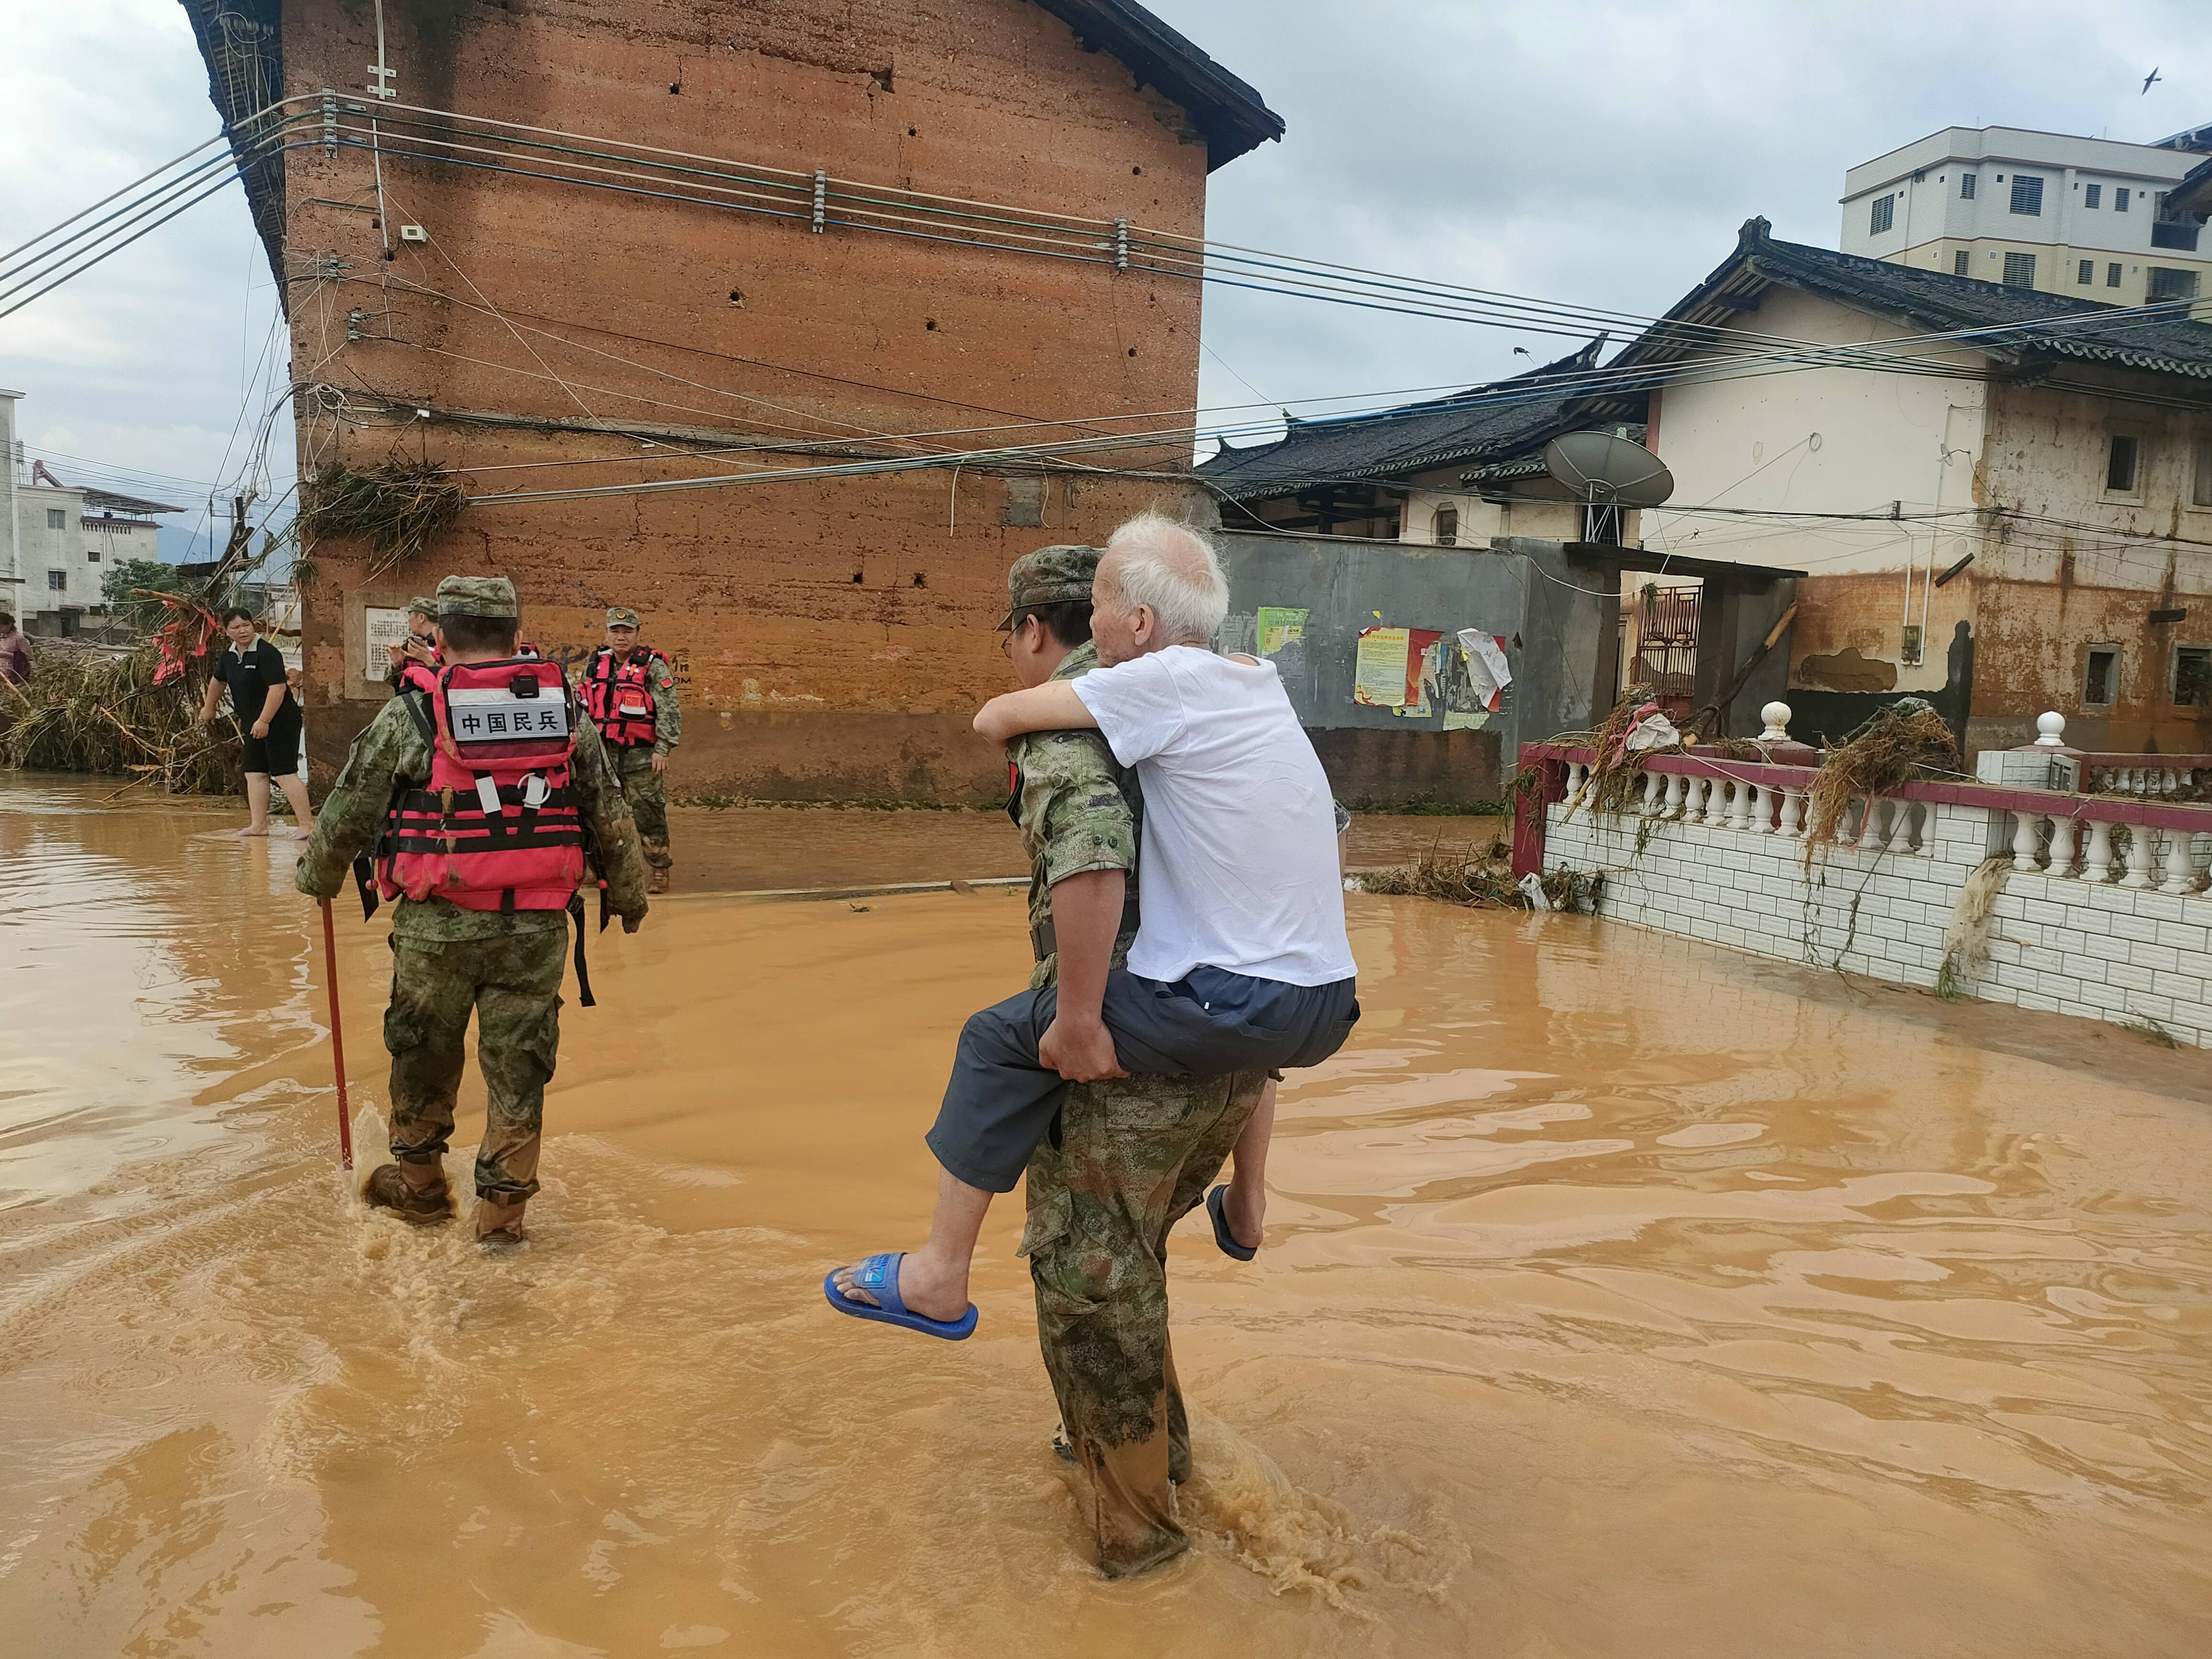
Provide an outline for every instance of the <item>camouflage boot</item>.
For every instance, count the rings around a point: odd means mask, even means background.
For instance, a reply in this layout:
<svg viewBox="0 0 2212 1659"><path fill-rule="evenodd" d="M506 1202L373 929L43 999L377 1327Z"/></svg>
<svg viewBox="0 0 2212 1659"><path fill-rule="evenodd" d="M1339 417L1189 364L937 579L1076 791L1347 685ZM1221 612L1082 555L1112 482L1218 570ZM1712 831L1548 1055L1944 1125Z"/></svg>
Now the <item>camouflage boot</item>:
<svg viewBox="0 0 2212 1659"><path fill-rule="evenodd" d="M478 1200L477 1241L486 1246L504 1246L521 1243L526 1238L522 1223L527 1199L508 1201L481 1194Z"/></svg>
<svg viewBox="0 0 2212 1659"><path fill-rule="evenodd" d="M451 1219L455 1212L441 1164L401 1162L384 1164L373 1170L362 1188L362 1198L371 1208L388 1208L413 1225L434 1225Z"/></svg>

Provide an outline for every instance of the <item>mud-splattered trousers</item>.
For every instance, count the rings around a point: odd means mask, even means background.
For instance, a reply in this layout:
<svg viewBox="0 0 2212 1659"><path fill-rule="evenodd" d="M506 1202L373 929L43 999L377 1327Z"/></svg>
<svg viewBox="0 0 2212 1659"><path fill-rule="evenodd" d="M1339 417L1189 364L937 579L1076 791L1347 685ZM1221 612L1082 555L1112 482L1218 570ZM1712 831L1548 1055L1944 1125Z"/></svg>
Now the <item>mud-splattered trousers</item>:
<svg viewBox="0 0 2212 1659"><path fill-rule="evenodd" d="M652 769L655 749L643 744L609 749L616 769L617 781L634 820L645 860L654 870L672 867L667 823L665 779Z"/></svg>
<svg viewBox="0 0 2212 1659"><path fill-rule="evenodd" d="M1170 1349L1165 1261L1169 1231L1201 1201L1261 1097L1267 1073L1256 1071L1228 1078L1188 1079L1148 1075L1070 1087L1056 1133L1037 1147L1026 1172L1028 1212L1022 1249L1030 1261L1043 1356L1061 1414L1064 1434L1082 1474L1079 1500L1108 1577L1137 1574L1182 1552L1187 1545L1170 1486L1188 1478L1190 1457L1188 1423Z"/></svg>
<svg viewBox="0 0 2212 1659"><path fill-rule="evenodd" d="M477 1190L511 1201L535 1192L544 1088L553 1072L558 1037L559 990L570 935L564 911L473 911L434 896L421 902L400 898L392 914L393 988L384 1033L391 1055L392 1151L396 1158L432 1162L447 1149L463 1066L463 1037L471 1008L478 1018L479 1065L489 1087L489 1124L476 1170ZM430 752L400 697L384 706L356 739L295 866L295 889L324 899L341 891L353 855L372 843L395 790L428 781ZM646 915L646 866L608 755L594 730L586 725L577 732L569 785L605 866L611 908L625 917Z"/></svg>
<svg viewBox="0 0 2212 1659"><path fill-rule="evenodd" d="M1265 1073L1210 1079L1143 1075L1069 1088L1054 1131L1038 1145L1025 1171L1028 1213L1023 1243L1036 1291L1041 1349L1079 1470L1079 1503L1105 1575L1125 1577L1168 1559L1188 1547L1171 1490L1189 1474L1188 1429L1170 1354L1164 1260L1169 1230L1200 1202L1262 1095ZM1029 918L1042 955L1030 988L1056 983L1057 957L1045 949L1052 885L1070 875L1103 868L1125 871L1132 901L1110 960L1121 967L1133 935L1141 797L1134 775L1118 766L1097 731L1034 733L1009 745L1018 782L1012 808L1033 865ZM1052 678L1070 680L1097 664L1088 643L1070 653Z"/></svg>
<svg viewBox="0 0 2212 1659"><path fill-rule="evenodd" d="M519 933L505 939L449 943L392 937L393 978L384 1034L392 1060L390 1079L391 1151L397 1160L436 1163L447 1153L465 1061L465 1038L472 1009L478 1024L478 1063L488 1092L486 1127L473 1170L477 1194L512 1204L537 1193L544 1095L556 1065L560 995L569 940L565 928Z"/></svg>

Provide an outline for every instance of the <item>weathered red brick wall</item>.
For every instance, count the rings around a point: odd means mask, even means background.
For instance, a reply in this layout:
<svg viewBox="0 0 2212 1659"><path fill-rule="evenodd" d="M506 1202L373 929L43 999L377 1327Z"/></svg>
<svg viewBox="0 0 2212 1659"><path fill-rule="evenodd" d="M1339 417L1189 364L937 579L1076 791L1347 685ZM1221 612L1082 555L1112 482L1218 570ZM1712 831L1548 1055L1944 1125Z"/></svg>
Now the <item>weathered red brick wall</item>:
<svg viewBox="0 0 2212 1659"><path fill-rule="evenodd" d="M287 164L295 379L330 389L301 396L301 466L404 454L460 471L471 490L547 489L824 463L775 447L838 441L879 453L956 450L1066 436L1109 416L1155 416L1114 429L1188 428L1195 397L1200 304L1196 284L1091 265L799 223L384 155L386 215L429 234L383 259L369 155L307 149ZM417 560L373 572L364 549L328 538L314 550L304 620L314 759L327 766L375 704L346 700L343 611L348 591L423 592L447 573L501 572L516 579L532 637L574 651L597 641L604 606L632 604L688 672L686 740L673 775L679 793L981 799L999 786L999 758L966 732L967 714L1005 676L992 632L1011 559L1046 541L1098 539L1139 507L1185 504L1181 485L1091 476L1072 465L1040 482L977 469L470 508ZM938 3L459 3L457 0L386 0L398 101L840 178L1200 234L1206 157L1180 112L1028 0L938 0ZM375 50L370 9L337 0L289 0L284 16L287 91L357 93ZM708 459L651 441L653 434L713 434L724 453ZM600 428L544 434L481 423L484 414ZM1174 441L1109 459L1147 467L1188 459Z"/></svg>

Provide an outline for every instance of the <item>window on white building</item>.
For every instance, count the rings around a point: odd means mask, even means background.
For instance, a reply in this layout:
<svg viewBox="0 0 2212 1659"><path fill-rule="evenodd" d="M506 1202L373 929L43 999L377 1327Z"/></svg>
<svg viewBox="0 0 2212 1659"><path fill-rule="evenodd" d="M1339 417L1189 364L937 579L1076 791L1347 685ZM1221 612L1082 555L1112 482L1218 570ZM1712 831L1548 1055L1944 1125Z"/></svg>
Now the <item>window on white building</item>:
<svg viewBox="0 0 2212 1659"><path fill-rule="evenodd" d="M2108 288L2118 289L2122 285L2123 267L2119 262L2108 263L2106 268L2106 284Z"/></svg>
<svg viewBox="0 0 2212 1659"><path fill-rule="evenodd" d="M2106 492L2115 495L2132 495L2136 492L2140 453L2140 441L2136 435L2117 432L2110 436Z"/></svg>
<svg viewBox="0 0 2212 1659"><path fill-rule="evenodd" d="M2005 285L2033 288L2035 283L2036 255L2008 251L2004 254L2002 282Z"/></svg>
<svg viewBox="0 0 2212 1659"><path fill-rule="evenodd" d="M1953 264L1953 275L1959 276L1966 276L1970 275L1971 256L1969 251L1961 249L1954 252Z"/></svg>
<svg viewBox="0 0 2212 1659"><path fill-rule="evenodd" d="M1969 173L1962 174L1960 195L1961 199L1973 199L1976 196L1976 190L1978 175Z"/></svg>
<svg viewBox="0 0 2212 1659"><path fill-rule="evenodd" d="M101 554L98 549L87 549L85 557L88 563L100 562Z"/></svg>
<svg viewBox="0 0 2212 1659"><path fill-rule="evenodd" d="M2191 301L2197 296L2199 287L2199 273L2195 270L2152 266L2148 272L2147 299L2152 302Z"/></svg>
<svg viewBox="0 0 2212 1659"><path fill-rule="evenodd" d="M2094 260L2083 259L2078 262L2077 282L2082 285L2090 285L2094 283L2095 273Z"/></svg>
<svg viewBox="0 0 2212 1659"><path fill-rule="evenodd" d="M2100 206L2101 191L2102 188L2100 184L2091 183L2084 187L2084 207L2094 210Z"/></svg>
<svg viewBox="0 0 2212 1659"><path fill-rule="evenodd" d="M64 509L49 508L46 512L47 528L51 530L61 530L66 528L66 513Z"/></svg>
<svg viewBox="0 0 2212 1659"><path fill-rule="evenodd" d="M2039 217L2041 211L2044 179L2038 176L2014 174L2008 209L2012 214Z"/></svg>
<svg viewBox="0 0 2212 1659"><path fill-rule="evenodd" d="M2212 702L2212 647L2181 646L2175 648L2172 677L2172 701L2176 705L2202 708Z"/></svg>
<svg viewBox="0 0 2212 1659"><path fill-rule="evenodd" d="M2116 187L2113 210L2117 212L2128 212L2132 191L2129 187Z"/></svg>
<svg viewBox="0 0 2212 1659"><path fill-rule="evenodd" d="M1869 234L1879 235L1893 229L1896 197L1893 194L1873 199L1870 212Z"/></svg>
<svg viewBox="0 0 2212 1659"><path fill-rule="evenodd" d="M1459 513L1456 506L1446 505L1437 508L1433 519L1433 536L1435 544L1443 546L1455 546L1459 523Z"/></svg>
<svg viewBox="0 0 2212 1659"><path fill-rule="evenodd" d="M48 573L48 586L51 592L65 592L68 585L68 572L61 569L50 569Z"/></svg>
<svg viewBox="0 0 2212 1659"><path fill-rule="evenodd" d="M2118 645L2094 645L2087 647L2081 701L2085 706L2108 707L2117 700L2118 678L2121 650Z"/></svg>

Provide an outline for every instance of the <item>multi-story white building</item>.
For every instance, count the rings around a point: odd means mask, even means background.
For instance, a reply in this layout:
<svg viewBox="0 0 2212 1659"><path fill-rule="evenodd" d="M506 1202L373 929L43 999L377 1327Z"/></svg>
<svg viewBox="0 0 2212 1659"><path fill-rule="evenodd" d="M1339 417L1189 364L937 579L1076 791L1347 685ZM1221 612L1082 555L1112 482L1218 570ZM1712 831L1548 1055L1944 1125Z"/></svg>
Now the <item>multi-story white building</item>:
<svg viewBox="0 0 2212 1659"><path fill-rule="evenodd" d="M60 481L40 460L25 464L21 444L15 436L15 406L21 393L0 391L0 459L4 459L4 489L0 489L0 606L13 611L26 632L73 635L84 618L104 619L106 609L101 580L106 571L131 558L157 558L155 515L184 511L182 507Z"/></svg>
<svg viewBox="0 0 2212 1659"><path fill-rule="evenodd" d="M1848 170L1842 204L1841 251L1950 274L2122 305L2212 296L2212 239L2199 251L2201 217L2167 207L2166 194L2212 151L2212 129L2197 129L2148 145L1996 126L1946 129Z"/></svg>

